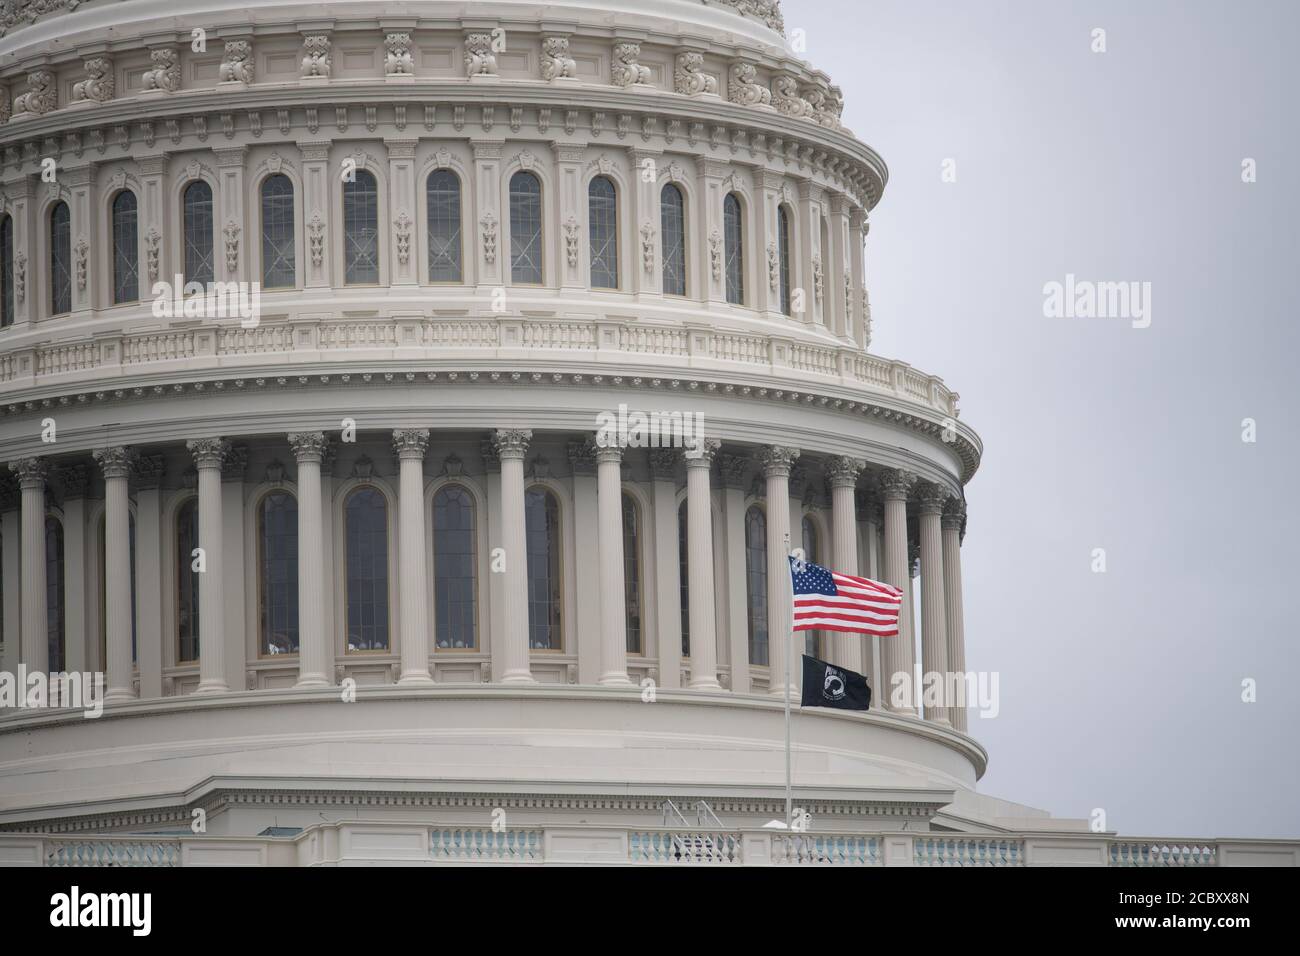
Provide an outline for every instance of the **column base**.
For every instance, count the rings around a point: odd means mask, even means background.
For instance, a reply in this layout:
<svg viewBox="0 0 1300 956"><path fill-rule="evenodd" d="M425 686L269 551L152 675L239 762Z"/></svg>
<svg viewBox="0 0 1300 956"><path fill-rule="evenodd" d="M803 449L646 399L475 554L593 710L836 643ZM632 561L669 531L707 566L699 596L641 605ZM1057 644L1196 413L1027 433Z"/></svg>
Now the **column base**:
<svg viewBox="0 0 1300 956"><path fill-rule="evenodd" d="M715 679L711 678L709 679L702 679L697 681L693 680L688 684L689 689L696 690L722 690L720 683Z"/></svg>
<svg viewBox="0 0 1300 956"><path fill-rule="evenodd" d="M323 674L310 674L301 676L294 685L295 689L329 686L330 682L325 678Z"/></svg>
<svg viewBox="0 0 1300 956"><path fill-rule="evenodd" d="M201 695L227 693L230 691L228 684L223 680L214 680L202 681L200 683L193 693L195 695Z"/></svg>
<svg viewBox="0 0 1300 956"><path fill-rule="evenodd" d="M530 671L516 671L507 671L499 682L503 684L537 684L536 679L532 676Z"/></svg>
<svg viewBox="0 0 1300 956"><path fill-rule="evenodd" d="M602 686L632 686L632 682L626 673L618 673L602 675L598 680L598 684Z"/></svg>
<svg viewBox="0 0 1300 956"><path fill-rule="evenodd" d="M420 685L422 686L433 685L435 682L428 671L410 671L401 674L397 682L400 685Z"/></svg>
<svg viewBox="0 0 1300 956"><path fill-rule="evenodd" d="M111 688L106 691L104 699L104 704L120 703L120 702L136 700L137 696L132 689L122 688Z"/></svg>

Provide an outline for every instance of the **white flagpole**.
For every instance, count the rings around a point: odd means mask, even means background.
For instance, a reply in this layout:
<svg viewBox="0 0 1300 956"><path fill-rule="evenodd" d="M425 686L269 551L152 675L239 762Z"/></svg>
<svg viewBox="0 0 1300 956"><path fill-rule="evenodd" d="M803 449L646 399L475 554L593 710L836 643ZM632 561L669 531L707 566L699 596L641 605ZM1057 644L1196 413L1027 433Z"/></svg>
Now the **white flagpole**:
<svg viewBox="0 0 1300 956"><path fill-rule="evenodd" d="M790 698L792 645L794 640L793 579L787 559L787 575L790 591L790 626L787 636L785 652L785 688L784 699L785 741L785 777L786 815L787 831L793 830L792 807L792 770L791 747L791 703ZM787 531L784 543L788 558L790 554L790 535Z"/></svg>

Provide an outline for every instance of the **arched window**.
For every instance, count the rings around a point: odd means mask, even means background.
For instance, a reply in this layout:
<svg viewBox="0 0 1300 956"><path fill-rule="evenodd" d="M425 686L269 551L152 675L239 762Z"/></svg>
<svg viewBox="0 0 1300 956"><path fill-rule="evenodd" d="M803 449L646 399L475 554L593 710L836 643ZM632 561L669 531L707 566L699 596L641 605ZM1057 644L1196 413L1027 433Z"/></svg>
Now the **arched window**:
<svg viewBox="0 0 1300 956"><path fill-rule="evenodd" d="M598 175L590 181L588 190L589 212L589 239L591 286L595 288L617 289L618 285L618 224L616 188L610 179Z"/></svg>
<svg viewBox="0 0 1300 956"><path fill-rule="evenodd" d="M64 531L61 522L55 516L47 516L45 523L47 638L49 673L66 671L66 628Z"/></svg>
<svg viewBox="0 0 1300 956"><path fill-rule="evenodd" d="M667 182L661 190L661 225L663 272L663 293L673 295L686 295L685 205L682 191L675 185Z"/></svg>
<svg viewBox="0 0 1300 956"><path fill-rule="evenodd" d="M70 212L67 202L59 202L51 209L49 222L51 277L51 312L56 315L70 312L72 297L72 267Z"/></svg>
<svg viewBox="0 0 1300 956"><path fill-rule="evenodd" d="M726 285L726 302L739 305L744 303L744 268L742 211L739 199L734 193L729 193L724 200L723 216L724 222L724 269Z"/></svg>
<svg viewBox="0 0 1300 956"><path fill-rule="evenodd" d="M745 547L747 594L747 613L750 663L758 665L768 665L768 620L766 522L764 513L758 506L750 506L745 517Z"/></svg>
<svg viewBox="0 0 1300 956"><path fill-rule="evenodd" d="M818 546L817 528L813 520L805 515L802 520L802 545L805 561L821 564ZM819 633L815 631L804 631L805 653L814 657L820 657L819 650Z"/></svg>
<svg viewBox="0 0 1300 956"><path fill-rule="evenodd" d="M690 657L689 628L689 581L688 538L688 510L687 501L683 499L678 508L679 554L679 587L682 642L682 654L685 659Z"/></svg>
<svg viewBox="0 0 1300 956"><path fill-rule="evenodd" d="M183 242L184 276L187 285L193 282L205 285L214 281L214 217L212 188L206 181L197 180L188 185L183 194Z"/></svg>
<svg viewBox="0 0 1300 956"><path fill-rule="evenodd" d="M261 186L262 274L262 286L267 289L293 287L296 281L294 188L290 179L281 173L265 178Z"/></svg>
<svg viewBox="0 0 1300 956"><path fill-rule="evenodd" d="M343 209L345 280L346 284L378 284L379 278L378 186L374 175L364 170L356 170L353 179L343 183Z"/></svg>
<svg viewBox="0 0 1300 956"><path fill-rule="evenodd" d="M108 628L107 607L107 568L108 558L106 546L106 515L101 515L98 524L98 544L100 559L99 592L99 661L107 668L107 632ZM129 540L129 563L132 660L136 661L137 623L136 572L136 531L134 514L128 514Z"/></svg>
<svg viewBox="0 0 1300 956"><path fill-rule="evenodd" d="M541 185L539 180L532 172L520 171L512 176L509 187L511 260L512 282L520 284L541 284L543 280L543 257L542 206Z"/></svg>
<svg viewBox="0 0 1300 956"><path fill-rule="evenodd" d="M346 548L346 584L345 597L348 651L381 651L389 648L389 569L387 503L383 494L372 486L362 486L352 491L345 500L344 509Z"/></svg>
<svg viewBox="0 0 1300 956"><path fill-rule="evenodd" d="M176 550L177 606L176 619L177 663L193 662L199 660L200 652L199 607L200 596L199 575L193 568L194 550L199 547L198 524L198 498L190 497L178 508L176 520Z"/></svg>
<svg viewBox="0 0 1300 956"><path fill-rule="evenodd" d="M14 269L13 221L11 216L7 215L0 216L0 328L7 327L13 324L15 316L15 298L13 290Z"/></svg>
<svg viewBox="0 0 1300 956"><path fill-rule="evenodd" d="M426 195L429 281L459 283L462 279L461 189L458 177L450 170L440 169L432 172L428 177Z"/></svg>
<svg viewBox="0 0 1300 956"><path fill-rule="evenodd" d="M111 214L113 279L113 304L132 302L139 300L138 220L136 195L128 190L122 190L113 200Z"/></svg>
<svg viewBox="0 0 1300 956"><path fill-rule="evenodd" d="M525 515L529 616L529 643L531 648L559 650L562 646L561 617L560 539L559 508L555 495L544 487L532 487L525 494Z"/></svg>
<svg viewBox="0 0 1300 956"><path fill-rule="evenodd" d="M275 491L263 496L257 510L258 616L260 655L297 654L299 644L298 561L298 519L296 498L286 491Z"/></svg>
<svg viewBox="0 0 1300 956"><path fill-rule="evenodd" d="M476 516L473 498L466 489L458 485L446 485L436 493L433 500L434 574L435 587L436 647L450 649L473 649L477 647L477 597Z"/></svg>
<svg viewBox="0 0 1300 956"><path fill-rule="evenodd" d="M789 216L786 206L778 206L777 221L777 234L779 277L779 295L780 311L787 315L791 315L790 258L790 231Z"/></svg>
<svg viewBox="0 0 1300 956"><path fill-rule="evenodd" d="M622 497L622 516L626 633L626 649L629 654L644 654L643 588L641 572L641 550L642 528L641 511L638 502L631 495L624 493Z"/></svg>

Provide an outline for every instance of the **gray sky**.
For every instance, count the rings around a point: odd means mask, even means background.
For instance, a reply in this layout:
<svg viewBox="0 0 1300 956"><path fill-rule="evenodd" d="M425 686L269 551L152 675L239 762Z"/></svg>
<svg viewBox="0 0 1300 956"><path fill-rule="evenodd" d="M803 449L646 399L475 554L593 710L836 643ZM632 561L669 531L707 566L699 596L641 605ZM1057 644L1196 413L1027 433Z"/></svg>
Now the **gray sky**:
<svg viewBox="0 0 1300 956"><path fill-rule="evenodd" d="M1300 525L1294 364L1300 356L1295 289L1300 243L1296 94L1300 84L1293 44L1300 31L1300 5L1294 2L875 0L784 0L786 28L807 31L807 57L845 90L845 124L883 155L892 173L866 245L877 352L940 375L962 395L962 416L986 442L985 461L967 490L971 514L964 552L968 668L1001 674L1001 716L970 722L991 756L982 791L1078 818L1104 807L1108 828L1143 836L1300 836L1300 694L1290 683L1300 671L1295 612ZM1151 282L1151 326L1140 330L1122 318L1044 318L1043 285L1069 273L1088 280ZM1258 161L1258 182L1240 181L1245 157ZM1105 28L1107 53L1091 52L1092 29ZM1246 416L1258 422L1255 444L1241 441ZM1245 678L1257 681L1257 703L1241 701ZM957 182L941 182L941 163L956 160ZM1092 572L1093 548L1105 548L1107 571Z"/></svg>

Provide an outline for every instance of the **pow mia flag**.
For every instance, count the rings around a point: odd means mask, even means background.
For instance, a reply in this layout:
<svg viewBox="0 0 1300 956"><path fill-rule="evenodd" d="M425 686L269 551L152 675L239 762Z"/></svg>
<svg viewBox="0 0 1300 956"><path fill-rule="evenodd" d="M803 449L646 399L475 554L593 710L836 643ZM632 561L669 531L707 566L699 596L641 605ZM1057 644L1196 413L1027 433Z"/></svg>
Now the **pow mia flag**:
<svg viewBox="0 0 1300 956"><path fill-rule="evenodd" d="M807 655L803 655L802 706L807 707L811 706L853 710L866 710L869 706L871 691L865 676L836 666Z"/></svg>

